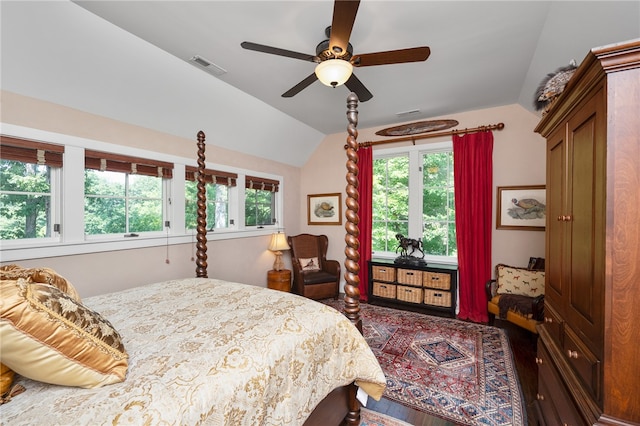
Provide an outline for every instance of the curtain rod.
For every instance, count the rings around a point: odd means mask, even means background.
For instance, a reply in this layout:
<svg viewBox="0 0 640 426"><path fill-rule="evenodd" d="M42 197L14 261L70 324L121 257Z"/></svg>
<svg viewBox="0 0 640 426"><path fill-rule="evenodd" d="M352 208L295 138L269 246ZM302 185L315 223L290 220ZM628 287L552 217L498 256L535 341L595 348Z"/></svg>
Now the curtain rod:
<svg viewBox="0 0 640 426"><path fill-rule="evenodd" d="M435 133L430 133L422 135L402 137L388 140L368 141L358 143L358 147L365 147L383 144L411 141L415 146L415 141L419 139L424 139L438 137L442 136L463 134L477 132L492 130L501 130L505 127L504 123L499 123L490 125L474 127L474 128L457 129ZM345 144L345 150L347 147Z"/></svg>

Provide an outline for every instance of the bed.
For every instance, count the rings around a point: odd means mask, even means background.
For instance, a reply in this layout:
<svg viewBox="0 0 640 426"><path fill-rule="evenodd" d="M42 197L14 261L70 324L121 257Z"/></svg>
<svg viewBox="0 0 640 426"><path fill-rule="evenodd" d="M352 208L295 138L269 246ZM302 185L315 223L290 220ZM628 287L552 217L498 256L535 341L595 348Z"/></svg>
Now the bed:
<svg viewBox="0 0 640 426"><path fill-rule="evenodd" d="M0 422L7 425L62 424L103 424L300 425L359 424L360 403L355 395L363 391L378 400L384 391L385 377L376 359L361 334L362 327L359 315L357 184L357 97L352 93L348 99L347 194L345 268L345 312L340 313L325 305L296 295L244 284L208 278L204 179L198 179L198 209L196 277L162 282L80 300L71 285L52 271L26 271L4 271L2 283L3 298L0 331L2 364L17 372L13 389L25 389L0 407ZM198 169L205 169L204 133L198 132ZM66 350L76 351L72 363ZM81 370L74 370L80 361L86 361ZM73 321L80 324L80 329L74 328Z"/></svg>

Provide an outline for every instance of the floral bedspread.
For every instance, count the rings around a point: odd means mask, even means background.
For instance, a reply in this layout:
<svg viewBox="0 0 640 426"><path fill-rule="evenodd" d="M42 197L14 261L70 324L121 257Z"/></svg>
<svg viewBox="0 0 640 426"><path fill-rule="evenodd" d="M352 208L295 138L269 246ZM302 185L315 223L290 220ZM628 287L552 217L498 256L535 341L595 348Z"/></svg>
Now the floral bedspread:
<svg viewBox="0 0 640 426"><path fill-rule="evenodd" d="M362 336L344 315L329 307L296 295L248 285L203 278L192 278L152 284L115 293L87 298L82 302L107 318L122 336L129 357L129 368L125 382L96 389L85 389L50 385L19 378L26 391L0 407L0 423L8 425L33 425L37 424L64 425L160 425L300 425L331 390L354 381L371 396L378 399L385 388L385 377L375 357Z"/></svg>

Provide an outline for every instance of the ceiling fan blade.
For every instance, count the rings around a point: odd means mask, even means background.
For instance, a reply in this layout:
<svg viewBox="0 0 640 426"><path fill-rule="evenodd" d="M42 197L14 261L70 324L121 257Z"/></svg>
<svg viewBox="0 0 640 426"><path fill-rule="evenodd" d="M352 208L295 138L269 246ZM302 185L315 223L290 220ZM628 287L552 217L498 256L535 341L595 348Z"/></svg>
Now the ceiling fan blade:
<svg viewBox="0 0 640 426"><path fill-rule="evenodd" d="M355 75L356 74L351 74L350 78L349 78L345 84L346 87L357 95L360 102L364 102L370 100L373 96L372 94L364 85Z"/></svg>
<svg viewBox="0 0 640 426"><path fill-rule="evenodd" d="M251 50L271 54L307 61L314 62L318 62L316 56L311 55L278 48L245 41L240 44L244 49Z"/></svg>
<svg viewBox="0 0 640 426"><path fill-rule="evenodd" d="M317 80L317 76L314 72L289 90L281 95L283 97L288 98L294 96Z"/></svg>
<svg viewBox="0 0 640 426"><path fill-rule="evenodd" d="M420 47L373 53L354 55L351 60L353 66L358 67L379 65L405 63L424 61L430 56L430 48L425 46L424 47Z"/></svg>
<svg viewBox="0 0 640 426"><path fill-rule="evenodd" d="M360 1L358 0L335 0L333 14L329 43L329 49L338 56L346 53L352 29L354 24Z"/></svg>

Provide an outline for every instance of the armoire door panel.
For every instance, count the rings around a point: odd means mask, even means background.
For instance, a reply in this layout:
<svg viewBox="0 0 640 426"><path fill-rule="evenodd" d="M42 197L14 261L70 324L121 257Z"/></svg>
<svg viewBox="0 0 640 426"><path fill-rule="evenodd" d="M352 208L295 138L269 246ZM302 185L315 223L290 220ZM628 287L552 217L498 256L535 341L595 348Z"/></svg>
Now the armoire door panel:
<svg viewBox="0 0 640 426"><path fill-rule="evenodd" d="M562 304L564 291L563 265L562 259L565 255L565 238L563 234L566 223L562 220L565 208L566 162L566 144L565 133L564 129L549 138L547 149L547 222L547 232L555 237L546 240L546 251L547 255L545 285L545 296L548 301L553 301L557 305Z"/></svg>

